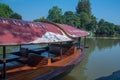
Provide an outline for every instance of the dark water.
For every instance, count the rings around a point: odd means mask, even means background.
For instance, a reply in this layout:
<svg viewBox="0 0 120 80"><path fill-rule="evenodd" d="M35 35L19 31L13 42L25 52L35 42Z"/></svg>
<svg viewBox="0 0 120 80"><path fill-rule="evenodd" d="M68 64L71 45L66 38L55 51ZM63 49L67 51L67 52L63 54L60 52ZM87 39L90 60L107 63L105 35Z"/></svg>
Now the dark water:
<svg viewBox="0 0 120 80"><path fill-rule="evenodd" d="M111 75L113 72L120 71L120 40L118 39L98 39L94 38L96 39L87 39L87 45L90 47L87 49L87 53L85 57L81 63L76 67L73 69L71 73L70 73L64 77L59 80L94 80L102 77Z"/></svg>

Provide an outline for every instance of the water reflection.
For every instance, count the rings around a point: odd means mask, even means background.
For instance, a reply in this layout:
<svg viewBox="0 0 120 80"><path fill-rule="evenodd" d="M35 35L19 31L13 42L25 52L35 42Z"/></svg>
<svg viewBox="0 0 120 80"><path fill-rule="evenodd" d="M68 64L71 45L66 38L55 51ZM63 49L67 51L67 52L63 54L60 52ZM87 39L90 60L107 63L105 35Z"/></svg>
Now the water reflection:
<svg viewBox="0 0 120 80"><path fill-rule="evenodd" d="M81 63L76 67L73 69L71 73L59 80L94 80L100 77L107 76L111 74L116 71L120 70L120 64L119 60L120 56L119 51L120 53L120 40L118 39L103 39L96 38L92 39L87 39L87 45L90 47L87 49L87 53L85 57ZM72 77L72 79L69 78Z"/></svg>

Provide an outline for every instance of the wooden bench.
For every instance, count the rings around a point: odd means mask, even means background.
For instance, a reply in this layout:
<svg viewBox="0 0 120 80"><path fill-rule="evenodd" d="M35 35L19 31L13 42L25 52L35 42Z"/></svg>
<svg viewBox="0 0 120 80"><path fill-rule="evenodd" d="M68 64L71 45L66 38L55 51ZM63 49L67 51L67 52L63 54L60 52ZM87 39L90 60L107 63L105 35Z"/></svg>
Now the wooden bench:
<svg viewBox="0 0 120 80"><path fill-rule="evenodd" d="M63 57L66 57L77 52L75 52L76 50L76 48L77 47L73 46L67 50L63 55Z"/></svg>
<svg viewBox="0 0 120 80"><path fill-rule="evenodd" d="M46 65L48 63L48 59L37 54L31 53L30 53L28 57L28 65L34 67L36 67L42 65Z"/></svg>

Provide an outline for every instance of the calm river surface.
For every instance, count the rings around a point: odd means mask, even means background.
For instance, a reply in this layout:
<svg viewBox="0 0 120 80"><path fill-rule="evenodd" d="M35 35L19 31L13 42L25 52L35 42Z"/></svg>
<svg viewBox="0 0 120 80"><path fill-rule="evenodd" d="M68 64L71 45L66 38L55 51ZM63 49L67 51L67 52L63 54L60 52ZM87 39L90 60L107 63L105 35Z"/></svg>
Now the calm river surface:
<svg viewBox="0 0 120 80"><path fill-rule="evenodd" d="M61 79L59 80L94 80L104 76L108 76L112 74L112 73L117 71L120 70L120 38L119 40L117 39L99 39L93 38L95 39L87 39L87 45L90 47L87 49L87 53L85 57L81 63L76 67L72 70L72 72L68 74L68 75Z"/></svg>

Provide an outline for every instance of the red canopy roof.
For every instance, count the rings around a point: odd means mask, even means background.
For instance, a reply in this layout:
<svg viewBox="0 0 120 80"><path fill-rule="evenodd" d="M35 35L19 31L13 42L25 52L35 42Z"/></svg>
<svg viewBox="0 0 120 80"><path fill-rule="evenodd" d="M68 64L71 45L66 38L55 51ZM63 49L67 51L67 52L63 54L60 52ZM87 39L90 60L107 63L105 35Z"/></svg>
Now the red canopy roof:
<svg viewBox="0 0 120 80"><path fill-rule="evenodd" d="M63 28L63 31L67 33L70 37L74 38L81 37L89 35L89 33L87 31L81 30L71 26L63 24L57 24L62 30Z"/></svg>
<svg viewBox="0 0 120 80"><path fill-rule="evenodd" d="M33 22L25 21L21 20L13 19L0 18L0 45L15 45L24 44L45 43L58 42L69 41L74 40L71 38L75 38L85 36L89 34L88 32L81 30L78 29L67 25L61 24L56 24L55 22L55 24L47 22Z"/></svg>

